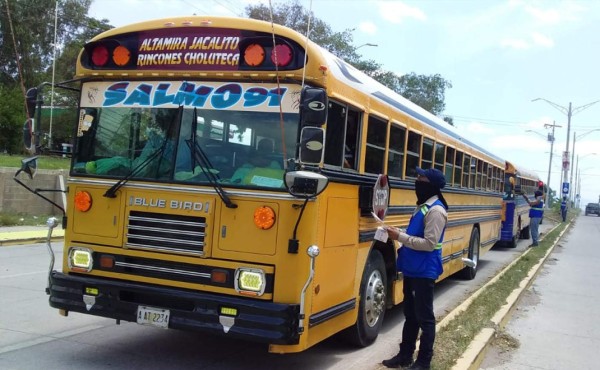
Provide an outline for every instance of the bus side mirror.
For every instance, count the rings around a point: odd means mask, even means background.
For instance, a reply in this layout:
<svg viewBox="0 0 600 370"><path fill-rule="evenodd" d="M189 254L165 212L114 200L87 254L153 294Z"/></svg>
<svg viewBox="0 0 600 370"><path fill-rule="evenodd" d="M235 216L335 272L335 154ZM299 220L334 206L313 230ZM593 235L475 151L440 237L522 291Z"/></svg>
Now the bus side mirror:
<svg viewBox="0 0 600 370"><path fill-rule="evenodd" d="M328 178L325 176L314 172L306 171L292 171L286 173L284 179L286 188L291 195L301 198L310 198L316 196L325 190L328 184Z"/></svg>
<svg viewBox="0 0 600 370"><path fill-rule="evenodd" d="M301 90L300 103L300 127L309 126L321 126L326 123L327 119L328 105L328 98L324 89L323 89L306 86Z"/></svg>
<svg viewBox="0 0 600 370"><path fill-rule="evenodd" d="M34 178L37 172L37 162L38 158L36 155L35 157L27 158L22 160L21 168L18 170L14 177L16 178L21 172L23 172L27 174L30 179Z"/></svg>
<svg viewBox="0 0 600 370"><path fill-rule="evenodd" d="M325 133L324 128L308 126L302 128L300 137L299 158L300 163L311 165L321 165L324 158L324 151Z"/></svg>
<svg viewBox="0 0 600 370"><path fill-rule="evenodd" d="M34 132L35 132L34 125L34 118L30 118L25 121L25 122L23 126L23 140L25 149L31 153L34 153L35 149Z"/></svg>
<svg viewBox="0 0 600 370"><path fill-rule="evenodd" d="M28 115L29 118L33 118L35 114L36 110L38 92L38 88L37 87L33 87L33 88L28 89L26 93L26 104Z"/></svg>

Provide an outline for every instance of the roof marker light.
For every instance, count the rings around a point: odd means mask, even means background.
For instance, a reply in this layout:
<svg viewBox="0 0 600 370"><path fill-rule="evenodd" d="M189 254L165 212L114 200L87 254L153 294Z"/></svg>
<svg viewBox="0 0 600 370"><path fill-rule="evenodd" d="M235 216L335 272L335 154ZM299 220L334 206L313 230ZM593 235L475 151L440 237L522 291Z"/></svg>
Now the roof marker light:
<svg viewBox="0 0 600 370"><path fill-rule="evenodd" d="M278 66L287 66L291 62L292 58L292 52L291 48L287 45L283 44L277 44L271 53L271 61Z"/></svg>
<svg viewBox="0 0 600 370"><path fill-rule="evenodd" d="M251 44L244 50L244 61L250 66L257 66L263 63L265 56L265 52L264 48L260 45L256 44Z"/></svg>
<svg viewBox="0 0 600 370"><path fill-rule="evenodd" d="M103 45L97 45L92 51L92 57L91 55L92 63L96 66L103 66L108 62L109 58L109 53L107 48Z"/></svg>
<svg viewBox="0 0 600 370"><path fill-rule="evenodd" d="M113 52L113 61L116 65L120 66L124 66L129 63L131 55L129 50L125 47L120 45L115 48Z"/></svg>

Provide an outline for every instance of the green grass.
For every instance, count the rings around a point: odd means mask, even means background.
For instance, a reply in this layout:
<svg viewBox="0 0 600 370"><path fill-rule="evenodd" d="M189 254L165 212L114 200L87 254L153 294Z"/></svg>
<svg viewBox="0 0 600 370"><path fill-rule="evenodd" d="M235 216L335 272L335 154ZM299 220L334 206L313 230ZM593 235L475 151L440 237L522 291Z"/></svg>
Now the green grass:
<svg viewBox="0 0 600 370"><path fill-rule="evenodd" d="M50 215L37 215L37 216L14 213L0 212L0 226L43 226ZM38 156L38 169L53 170L68 170L70 166L70 158L65 158L54 156ZM0 167L15 168L15 171L20 168L22 159L29 157L25 156L0 154Z"/></svg>
<svg viewBox="0 0 600 370"><path fill-rule="evenodd" d="M0 214L0 226L42 226L46 225L46 222L50 215L36 216L22 214L12 213L8 213L4 212Z"/></svg>
<svg viewBox="0 0 600 370"><path fill-rule="evenodd" d="M38 156L38 169L55 170L69 169L70 165L70 158L63 158L59 156ZM25 156L0 154L0 167L5 167L20 168L22 159L29 157Z"/></svg>
<svg viewBox="0 0 600 370"><path fill-rule="evenodd" d="M438 370L451 369L455 363L462 355L477 334L484 328L493 327L491 319L501 306L505 304L508 297L519 285L534 265L536 265L545 254L559 234L567 227L567 223L560 223L556 228L542 239L539 246L528 250L524 256L517 262L499 279L484 290L465 311L451 321L437 333L432 368ZM570 218L575 217L571 213Z"/></svg>

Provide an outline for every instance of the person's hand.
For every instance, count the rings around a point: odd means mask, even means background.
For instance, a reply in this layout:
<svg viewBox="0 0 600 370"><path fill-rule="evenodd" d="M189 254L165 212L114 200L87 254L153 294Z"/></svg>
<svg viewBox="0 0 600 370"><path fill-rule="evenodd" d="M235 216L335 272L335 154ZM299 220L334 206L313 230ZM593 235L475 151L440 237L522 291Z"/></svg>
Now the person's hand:
<svg viewBox="0 0 600 370"><path fill-rule="evenodd" d="M388 233L388 236L393 240L398 240L400 230L394 227L386 226L385 229Z"/></svg>

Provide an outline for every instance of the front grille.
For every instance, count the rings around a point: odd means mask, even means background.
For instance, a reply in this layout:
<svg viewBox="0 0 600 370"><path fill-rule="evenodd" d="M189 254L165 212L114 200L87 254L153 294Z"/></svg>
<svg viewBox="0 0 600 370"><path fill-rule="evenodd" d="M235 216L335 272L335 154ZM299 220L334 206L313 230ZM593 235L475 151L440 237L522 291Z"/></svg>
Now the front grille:
<svg viewBox="0 0 600 370"><path fill-rule="evenodd" d="M175 215L135 211L131 211L128 220L128 227L126 248L148 250L158 252L183 254L186 255L203 255L206 225L206 219L202 217Z"/></svg>

